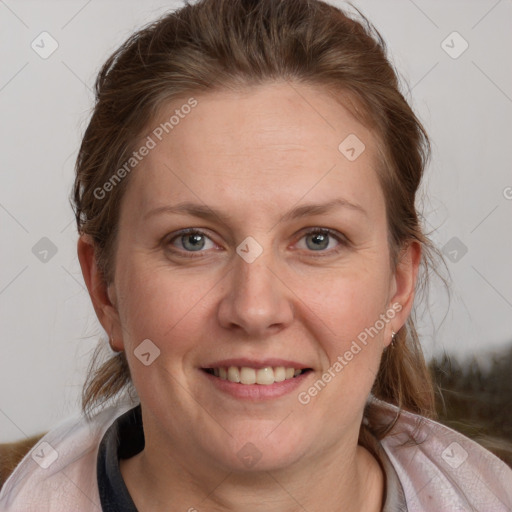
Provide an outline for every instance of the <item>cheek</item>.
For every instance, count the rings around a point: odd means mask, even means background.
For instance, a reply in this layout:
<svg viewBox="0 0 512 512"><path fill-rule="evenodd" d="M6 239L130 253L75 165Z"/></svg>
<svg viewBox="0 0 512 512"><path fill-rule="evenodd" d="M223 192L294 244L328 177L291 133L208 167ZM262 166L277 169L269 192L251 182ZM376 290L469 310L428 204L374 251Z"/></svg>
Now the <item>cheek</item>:
<svg viewBox="0 0 512 512"><path fill-rule="evenodd" d="M186 379L198 347L198 340L205 339L204 298L212 285L204 279L185 277L164 268L146 268L142 265L135 269L127 265L123 287L124 297L120 309L120 320L123 325L123 341L133 382L141 398L147 402L155 404L155 410L168 407L170 402L175 409L184 406L181 390L188 387ZM139 357L149 351L151 358L147 367ZM166 389L174 391L167 393L155 394L154 389ZM142 345L143 340L151 339L151 344Z"/></svg>
<svg viewBox="0 0 512 512"><path fill-rule="evenodd" d="M133 348L144 339L148 338L152 340L160 347L164 346L164 341L172 339L172 344L165 344L166 350L178 351L187 345L187 340L192 339L194 326L198 327L202 324L194 319L202 311L204 302L209 290L214 286L215 281L210 282L207 276L194 276L181 274L165 267L149 267L143 263L139 264L125 262L123 271L119 278L122 288L122 295L123 299L120 303L121 322L127 327L123 330L129 339L124 341L129 343Z"/></svg>
<svg viewBox="0 0 512 512"><path fill-rule="evenodd" d="M332 400L337 404L340 400L346 404L351 404L356 409L364 403L364 399L370 391L378 370L382 353L384 335L387 331L388 325L382 318L388 307L388 274L376 263L372 270L351 268L352 272L333 274L330 279L315 282L314 287L310 288L309 303L311 310L309 318L319 326L315 333L324 355L323 375L328 383L326 392L322 391L322 398L319 403Z"/></svg>
<svg viewBox="0 0 512 512"><path fill-rule="evenodd" d="M301 403L307 402L313 409L317 407L330 409L329 418L324 420L334 429L354 419L347 411L361 411L374 383L379 367L383 348L382 341L389 325L381 317L386 314L388 297L387 274L383 271L356 271L323 281L323 288L329 292L321 294L322 284L317 281L310 296L311 312L309 318L318 325L316 341L320 343L325 356L322 374L318 376L321 382L315 381L302 390ZM332 407L332 403L340 406Z"/></svg>
<svg viewBox="0 0 512 512"><path fill-rule="evenodd" d="M335 335L341 348L350 339L354 339L362 331L374 325L379 316L386 310L389 293L388 274L385 273L384 268L376 263L365 268L353 267L336 271L322 277L317 276L313 279L301 280L300 287L295 288L297 295L311 308L311 315L317 316L325 325L330 333Z"/></svg>

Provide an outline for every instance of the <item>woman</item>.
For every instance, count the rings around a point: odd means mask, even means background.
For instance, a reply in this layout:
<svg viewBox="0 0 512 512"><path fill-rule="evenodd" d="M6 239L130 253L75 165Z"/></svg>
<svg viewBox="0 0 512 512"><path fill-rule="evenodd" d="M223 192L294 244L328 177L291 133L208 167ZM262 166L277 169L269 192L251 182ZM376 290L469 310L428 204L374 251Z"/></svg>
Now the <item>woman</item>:
<svg viewBox="0 0 512 512"><path fill-rule="evenodd" d="M92 374L84 390L84 418L51 430L17 468L0 494L2 510L51 510L196 511L381 511L512 510L512 471L484 448L434 421L432 386L410 315L421 268L433 251L419 224L414 200L428 156L428 137L398 89L396 76L385 55L384 43L366 21L358 22L334 7L312 0L205 0L173 12L131 37L105 64L96 83L97 103L78 156L74 200L79 233L78 256L94 308L116 354ZM96 411L119 394L121 399Z"/></svg>

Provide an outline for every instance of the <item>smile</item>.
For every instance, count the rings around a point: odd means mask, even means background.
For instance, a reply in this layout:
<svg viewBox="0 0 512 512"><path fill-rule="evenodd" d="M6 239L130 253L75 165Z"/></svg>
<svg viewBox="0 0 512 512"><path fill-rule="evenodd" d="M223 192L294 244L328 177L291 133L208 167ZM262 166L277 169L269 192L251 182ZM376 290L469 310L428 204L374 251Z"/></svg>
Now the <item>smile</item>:
<svg viewBox="0 0 512 512"><path fill-rule="evenodd" d="M230 366L228 367L203 368L204 371L220 379L244 385L251 385L255 384L264 385L270 385L292 379L297 377L304 373L311 371L311 368L298 369L282 366L258 368Z"/></svg>

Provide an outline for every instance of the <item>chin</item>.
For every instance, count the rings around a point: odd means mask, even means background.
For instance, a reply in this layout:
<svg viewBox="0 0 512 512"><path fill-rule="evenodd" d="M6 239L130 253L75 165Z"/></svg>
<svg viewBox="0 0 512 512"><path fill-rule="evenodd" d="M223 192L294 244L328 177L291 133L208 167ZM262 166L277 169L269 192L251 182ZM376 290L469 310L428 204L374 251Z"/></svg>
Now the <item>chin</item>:
<svg viewBox="0 0 512 512"><path fill-rule="evenodd" d="M221 453L215 456L217 461L223 461L222 465L229 471L244 473L248 472L273 471L289 467L301 459L305 449L303 435L301 442L292 438L287 431L279 435L268 434L268 430L259 434L233 436L229 443L221 447Z"/></svg>

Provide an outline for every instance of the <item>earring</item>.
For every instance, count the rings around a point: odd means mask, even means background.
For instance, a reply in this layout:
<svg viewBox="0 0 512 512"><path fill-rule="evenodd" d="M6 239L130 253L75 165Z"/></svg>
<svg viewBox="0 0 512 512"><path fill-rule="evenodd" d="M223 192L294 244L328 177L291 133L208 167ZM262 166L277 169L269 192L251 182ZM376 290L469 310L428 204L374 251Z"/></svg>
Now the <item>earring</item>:
<svg viewBox="0 0 512 512"><path fill-rule="evenodd" d="M120 352L120 350L116 349L113 344L114 342L114 341L112 337L113 336L109 336L109 343L110 347L113 352Z"/></svg>
<svg viewBox="0 0 512 512"><path fill-rule="evenodd" d="M392 348L396 347L395 346L395 342L396 334L394 330L392 330L391 345Z"/></svg>

